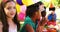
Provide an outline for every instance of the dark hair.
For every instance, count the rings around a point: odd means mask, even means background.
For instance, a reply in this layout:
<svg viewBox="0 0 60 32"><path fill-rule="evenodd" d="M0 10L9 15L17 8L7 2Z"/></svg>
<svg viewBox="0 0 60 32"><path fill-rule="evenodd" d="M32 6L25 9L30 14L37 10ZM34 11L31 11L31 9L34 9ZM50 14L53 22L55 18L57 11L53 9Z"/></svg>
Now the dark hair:
<svg viewBox="0 0 60 32"><path fill-rule="evenodd" d="M44 4L40 1L27 7L26 14L27 17L29 13L29 10L32 12L35 12L31 10L39 10L39 5L40 5ZM38 7L33 7L36 6ZM31 14L32 14L33 13L31 13Z"/></svg>
<svg viewBox="0 0 60 32"><path fill-rule="evenodd" d="M42 5L44 3L40 1L36 3L38 5Z"/></svg>
<svg viewBox="0 0 60 32"><path fill-rule="evenodd" d="M5 2L2 1L0 7L1 5L0 15L1 13L0 18L3 25L3 30L1 31L6 32L10 31L7 29L9 29L9 25L8 24L6 15L4 11L4 7L5 7L7 3L12 1L15 2L12 0L8 0ZM17 30L21 29L20 28L20 25L17 19L17 12L14 18L13 17L13 21L17 26Z"/></svg>
<svg viewBox="0 0 60 32"><path fill-rule="evenodd" d="M53 8L49 8L49 11L52 11L50 10L55 11L55 7L51 7Z"/></svg>
<svg viewBox="0 0 60 32"><path fill-rule="evenodd" d="M32 17L33 15L34 17L35 12L38 11L39 11L39 5L34 4L29 6L28 5L26 12L26 16Z"/></svg>

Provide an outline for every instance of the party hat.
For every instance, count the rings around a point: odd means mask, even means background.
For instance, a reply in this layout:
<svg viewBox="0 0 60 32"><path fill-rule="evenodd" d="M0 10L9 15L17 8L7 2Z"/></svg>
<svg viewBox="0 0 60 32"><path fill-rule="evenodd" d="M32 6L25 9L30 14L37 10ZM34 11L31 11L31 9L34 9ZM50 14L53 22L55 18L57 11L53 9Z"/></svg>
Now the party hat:
<svg viewBox="0 0 60 32"><path fill-rule="evenodd" d="M50 4L49 11L52 11L50 10L55 11L55 8L51 2Z"/></svg>

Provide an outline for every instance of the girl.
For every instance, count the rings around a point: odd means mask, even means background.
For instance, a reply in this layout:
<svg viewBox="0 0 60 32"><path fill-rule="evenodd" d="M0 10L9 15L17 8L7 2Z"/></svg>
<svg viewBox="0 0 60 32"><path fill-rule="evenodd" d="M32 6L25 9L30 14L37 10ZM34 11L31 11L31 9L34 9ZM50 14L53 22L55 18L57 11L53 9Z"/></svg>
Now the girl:
<svg viewBox="0 0 60 32"><path fill-rule="evenodd" d="M21 32L36 32L36 28L37 24L36 26L36 20L40 18L39 5L34 4L32 5L27 7L26 14L26 16L23 27L22 26Z"/></svg>
<svg viewBox="0 0 60 32"><path fill-rule="evenodd" d="M0 32L18 32L19 28L20 30L20 25L17 19L17 14L15 5L16 5L14 1L12 0L8 0L3 2L2 0L0 7L1 7L0 14Z"/></svg>
<svg viewBox="0 0 60 32"><path fill-rule="evenodd" d="M38 22L37 32L40 32L38 31L42 32L42 31L44 28L44 26L47 21L46 16L45 18L46 14L46 7L43 6L45 5L41 2L36 3L39 5L40 17L40 18Z"/></svg>

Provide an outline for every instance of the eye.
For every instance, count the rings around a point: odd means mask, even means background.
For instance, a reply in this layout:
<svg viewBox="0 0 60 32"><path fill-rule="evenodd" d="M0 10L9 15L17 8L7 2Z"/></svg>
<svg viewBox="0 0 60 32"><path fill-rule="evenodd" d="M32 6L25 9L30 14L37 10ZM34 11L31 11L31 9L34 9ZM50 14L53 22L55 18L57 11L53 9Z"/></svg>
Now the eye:
<svg viewBox="0 0 60 32"><path fill-rule="evenodd" d="M6 8L9 10L12 8L10 7Z"/></svg>

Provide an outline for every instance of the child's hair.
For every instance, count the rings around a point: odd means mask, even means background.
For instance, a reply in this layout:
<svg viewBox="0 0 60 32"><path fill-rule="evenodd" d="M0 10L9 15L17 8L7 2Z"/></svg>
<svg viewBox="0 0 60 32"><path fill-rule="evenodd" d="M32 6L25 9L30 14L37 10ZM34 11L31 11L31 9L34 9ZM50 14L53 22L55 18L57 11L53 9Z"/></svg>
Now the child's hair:
<svg viewBox="0 0 60 32"><path fill-rule="evenodd" d="M5 32L9 32L9 26L7 21L6 12L5 14L4 9L7 3L13 1L15 3L13 0L8 0L5 2L2 1L0 7L1 7L0 12L0 19L3 25L2 31ZM13 17L13 21L17 26L17 30L21 29L20 28L20 25L17 19L17 11L16 14L14 18Z"/></svg>
<svg viewBox="0 0 60 32"><path fill-rule="evenodd" d="M26 13L26 17L27 16L31 17L34 16L35 12L38 11L39 11L39 5L34 4L32 5L27 7Z"/></svg>
<svg viewBox="0 0 60 32"><path fill-rule="evenodd" d="M55 11L55 7L51 7L53 8L49 8L49 11Z"/></svg>
<svg viewBox="0 0 60 32"><path fill-rule="evenodd" d="M38 5L42 5L44 3L40 1L36 3Z"/></svg>
<svg viewBox="0 0 60 32"><path fill-rule="evenodd" d="M26 16L30 16L30 17L35 14L32 13L36 13L34 12L39 11L39 5L40 5L44 4L40 1L27 7L26 14Z"/></svg>

